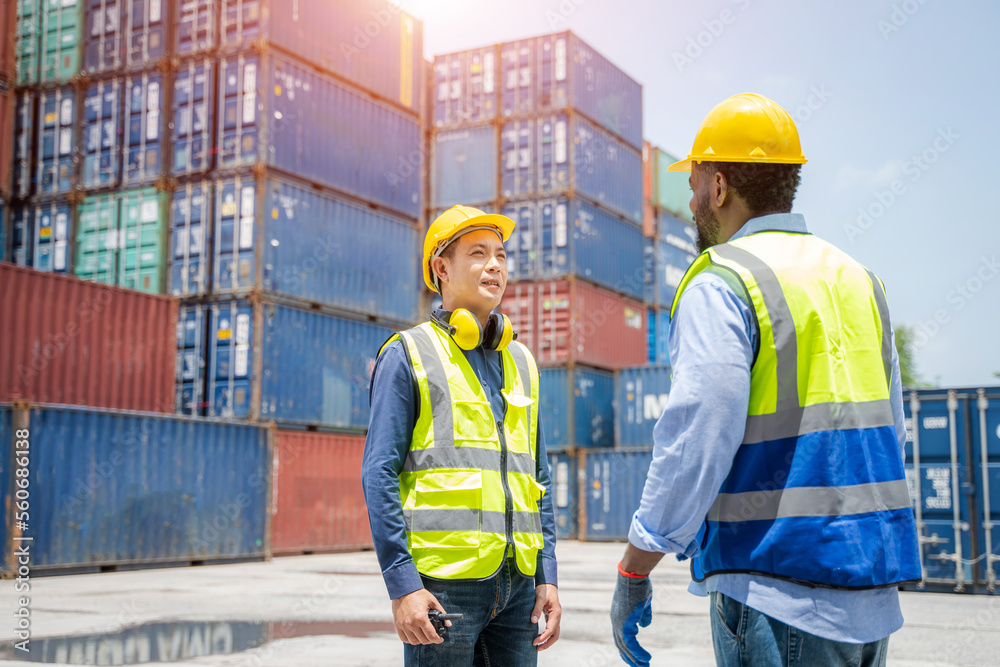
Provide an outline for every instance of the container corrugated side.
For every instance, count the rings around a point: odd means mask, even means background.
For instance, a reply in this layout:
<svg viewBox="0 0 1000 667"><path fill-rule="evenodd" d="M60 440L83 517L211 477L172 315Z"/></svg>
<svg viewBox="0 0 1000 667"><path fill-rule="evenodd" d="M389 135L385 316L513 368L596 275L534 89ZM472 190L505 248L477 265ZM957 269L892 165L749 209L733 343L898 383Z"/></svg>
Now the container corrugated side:
<svg viewBox="0 0 1000 667"><path fill-rule="evenodd" d="M85 0L86 29L85 35L83 73L90 74L136 68L152 68L166 52L166 23L164 13L171 5L161 0Z"/></svg>
<svg viewBox="0 0 1000 667"><path fill-rule="evenodd" d="M549 471L551 482L552 499L555 516L557 539L575 539L577 535L578 503L576 458L574 454L566 453L551 453L549 457Z"/></svg>
<svg viewBox="0 0 1000 667"><path fill-rule="evenodd" d="M652 248L652 296L647 291L647 301L664 308L671 308L677 289L687 270L699 254L697 247L697 230L695 226L661 210L657 212L657 238L648 241L647 252Z"/></svg>
<svg viewBox="0 0 1000 667"><path fill-rule="evenodd" d="M431 138L431 166L430 171L431 207L439 209L445 209L456 204L469 205L480 202L490 202L497 199L498 142L496 127L489 126L436 131Z"/></svg>
<svg viewBox="0 0 1000 667"><path fill-rule="evenodd" d="M216 62L208 57L187 59L179 65L174 76L174 90L172 100L172 115L169 127L172 149L170 172L177 176L196 174L209 170L214 165L214 119L216 83L215 79Z"/></svg>
<svg viewBox="0 0 1000 667"><path fill-rule="evenodd" d="M685 172L669 172L668 167L679 160L670 154L658 148L653 149L652 169L653 187L652 199L655 206L666 210L676 216L693 223L692 213L690 209L691 191L688 183L689 174Z"/></svg>
<svg viewBox="0 0 1000 667"><path fill-rule="evenodd" d="M573 275L636 298L643 298L643 276L641 270L643 258L643 235L636 225L620 219L582 199L560 197L537 200L509 202L501 212L516 222L515 230L506 244L509 281L532 281L561 278Z"/></svg>
<svg viewBox="0 0 1000 667"><path fill-rule="evenodd" d="M342 318L318 312L267 302L252 306L249 301L213 303L210 307L206 398L209 416L271 420L285 424L361 430L367 427L369 416L368 387L375 358L380 347L395 330L381 325Z"/></svg>
<svg viewBox="0 0 1000 667"><path fill-rule="evenodd" d="M667 366L640 366L640 367L621 369L616 375L615 418L615 445L621 447L649 447L653 445L653 428L666 408L671 384L671 368Z"/></svg>
<svg viewBox="0 0 1000 667"><path fill-rule="evenodd" d="M652 458L652 449L589 450L579 450L577 453L581 479L580 500L581 504L579 538L584 541L626 541L633 516L640 504L647 474Z"/></svg>
<svg viewBox="0 0 1000 667"><path fill-rule="evenodd" d="M504 198L523 199L577 193L638 224L642 222L642 164L640 152L626 144L622 140L582 117L562 112L506 121L500 128L501 193Z"/></svg>
<svg viewBox="0 0 1000 667"><path fill-rule="evenodd" d="M212 238L202 246L213 248L210 291L214 294L240 296L255 292L294 299L358 313L407 322L416 321L420 284L418 257L418 229L410 222L273 174L261 177L248 174L216 179L212 186Z"/></svg>
<svg viewBox="0 0 1000 667"><path fill-rule="evenodd" d="M352 0L348 2L330 2L326 0L298 0L290 5L280 0L220 0L220 45L226 52L247 48L257 40L269 42L296 57L370 91L380 97L419 114L423 84L423 23L387 0Z"/></svg>
<svg viewBox="0 0 1000 667"><path fill-rule="evenodd" d="M505 43L500 46L501 76L502 87L501 98L502 116L509 117L573 108L588 116L607 130L621 137L636 150L642 149L642 99L641 86L591 47L571 33L564 32Z"/></svg>
<svg viewBox="0 0 1000 667"><path fill-rule="evenodd" d="M540 368L540 380L539 413L548 451L556 452L576 447L609 447L613 446L614 428L613 423L614 375L607 371L577 366L573 368L546 367Z"/></svg>
<svg viewBox="0 0 1000 667"><path fill-rule="evenodd" d="M12 212L14 232L12 242L12 255L15 263L44 272L67 273L69 269L69 243L72 233L74 211L75 207L65 200L47 200L42 202L15 205Z"/></svg>
<svg viewBox="0 0 1000 667"><path fill-rule="evenodd" d="M22 323L10 328L0 360L0 402L19 400L170 413L174 405L175 334L177 307L170 299L89 283L65 276L44 273L0 263L0 304L10 320Z"/></svg>
<svg viewBox="0 0 1000 667"><path fill-rule="evenodd" d="M646 356L646 308L639 302L578 280L559 280L534 283L514 283L507 286L500 309L509 316L519 336L519 341L527 345L540 365L556 365L576 363L612 370L617 368L642 364Z"/></svg>
<svg viewBox="0 0 1000 667"><path fill-rule="evenodd" d="M642 174L643 184L643 206L642 227L644 236L651 237L655 235L655 216L652 198L653 188L653 149L649 141L644 141L642 150L643 170Z"/></svg>
<svg viewBox="0 0 1000 667"><path fill-rule="evenodd" d="M361 480L361 465L365 442L364 435L338 434L278 429L274 452L273 481L276 496L273 508L273 554L283 555L367 549L373 547L367 510Z"/></svg>
<svg viewBox="0 0 1000 667"><path fill-rule="evenodd" d="M260 559L268 556L268 508L271 461L268 430L256 425L200 421L168 415L62 407L33 407L28 414L31 443L30 487L32 492L31 555L33 571L120 565L150 565L226 559Z"/></svg>
<svg viewBox="0 0 1000 667"><path fill-rule="evenodd" d="M82 158L81 182L85 188L100 188L118 185L121 177L122 101L122 81L118 78L94 81L89 85L84 95Z"/></svg>
<svg viewBox="0 0 1000 667"><path fill-rule="evenodd" d="M38 122L36 156L36 179L39 194L49 195L69 192L74 186L76 181L75 166L76 126L76 93L73 87L67 86L62 88L49 89L38 92Z"/></svg>
<svg viewBox="0 0 1000 667"><path fill-rule="evenodd" d="M497 118L499 101L498 81L498 51L496 45L435 57L432 70L431 90L432 120L433 127L448 127L485 122Z"/></svg>
<svg viewBox="0 0 1000 667"><path fill-rule="evenodd" d="M266 56L240 54L222 59L219 64L218 116L216 141L218 166L225 169L264 163L290 174L326 186L417 220L422 210L424 148L419 119L375 99L326 75L273 52Z"/></svg>

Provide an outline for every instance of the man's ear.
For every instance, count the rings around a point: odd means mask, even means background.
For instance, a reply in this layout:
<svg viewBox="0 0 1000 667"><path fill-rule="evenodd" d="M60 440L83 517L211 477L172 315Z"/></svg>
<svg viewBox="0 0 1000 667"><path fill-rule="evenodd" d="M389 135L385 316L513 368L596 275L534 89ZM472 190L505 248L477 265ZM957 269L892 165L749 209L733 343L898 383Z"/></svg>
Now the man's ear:
<svg viewBox="0 0 1000 667"><path fill-rule="evenodd" d="M443 283L448 282L448 266L445 258L440 256L433 259L431 266L432 270L442 284Z"/></svg>
<svg viewBox="0 0 1000 667"><path fill-rule="evenodd" d="M731 193L727 181L725 174L719 171L715 173L714 189L713 196L717 207L722 207L729 197Z"/></svg>

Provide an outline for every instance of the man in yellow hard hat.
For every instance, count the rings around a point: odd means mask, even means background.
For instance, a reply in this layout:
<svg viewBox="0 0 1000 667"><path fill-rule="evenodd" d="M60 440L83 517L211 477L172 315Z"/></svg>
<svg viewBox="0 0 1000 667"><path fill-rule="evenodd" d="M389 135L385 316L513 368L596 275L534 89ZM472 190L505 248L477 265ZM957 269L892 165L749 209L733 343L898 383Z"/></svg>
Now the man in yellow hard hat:
<svg viewBox="0 0 1000 667"><path fill-rule="evenodd" d="M424 243L423 272L427 287L441 294L443 308L434 311L430 321L392 336L379 352L370 389L371 416L361 471L374 543L392 605L397 634L403 640L406 665L536 665L537 653L558 640L561 612L556 586L555 523L549 490L550 480L538 409L539 374L530 351L518 341L508 318L496 312L508 280L504 244L515 226L512 219L457 205L439 216L429 227ZM430 619L435 613L462 614L462 620L444 621L445 632L438 632ZM545 629L539 635L538 620L545 618Z"/></svg>
<svg viewBox="0 0 1000 667"><path fill-rule="evenodd" d="M691 593L711 596L711 624L718 665L780 665L804 660L811 665L885 665L888 636L903 625L896 586L921 578L917 533L904 472L905 429L899 368L883 283L871 272L834 246L808 233L803 216L790 213L804 158L793 119L778 104L760 95L742 93L724 101L707 114L688 158L669 167L674 171L690 171L691 202L702 252L681 281L672 308L668 340L674 380L667 407L654 429L655 448L640 507L633 517L627 550L620 564L611 615L615 642L626 664L648 666L650 657L637 640L638 629L652 619L650 572L666 552L691 561Z"/></svg>

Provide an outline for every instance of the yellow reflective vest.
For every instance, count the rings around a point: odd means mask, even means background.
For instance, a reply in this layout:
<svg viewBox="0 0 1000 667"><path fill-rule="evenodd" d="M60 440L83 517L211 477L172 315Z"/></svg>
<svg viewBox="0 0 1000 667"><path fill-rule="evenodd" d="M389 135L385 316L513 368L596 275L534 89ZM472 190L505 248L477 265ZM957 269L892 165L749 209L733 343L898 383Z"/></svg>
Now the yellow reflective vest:
<svg viewBox="0 0 1000 667"><path fill-rule="evenodd" d="M420 574L441 579L483 579L497 573L512 548L518 570L526 576L534 576L538 551L543 547L539 502L545 490L537 481L538 370L528 348L515 341L500 352L504 384L501 391L506 405L504 422L494 421L490 401L463 352L445 332L428 322L390 337L386 344L401 338L419 390L419 409L410 447L400 478L400 491L406 527L407 545Z"/></svg>
<svg viewBox="0 0 1000 667"><path fill-rule="evenodd" d="M695 580L722 573L754 573L834 588L859 589L888 586L921 578L917 534L890 399L892 367L891 326L882 282L873 274L833 245L810 234L771 231L757 233L708 249L695 260L682 281L672 308L675 312L691 279L703 270L729 274L744 286L757 322L759 348L752 366L748 412L743 441L699 535L699 551L691 561Z"/></svg>

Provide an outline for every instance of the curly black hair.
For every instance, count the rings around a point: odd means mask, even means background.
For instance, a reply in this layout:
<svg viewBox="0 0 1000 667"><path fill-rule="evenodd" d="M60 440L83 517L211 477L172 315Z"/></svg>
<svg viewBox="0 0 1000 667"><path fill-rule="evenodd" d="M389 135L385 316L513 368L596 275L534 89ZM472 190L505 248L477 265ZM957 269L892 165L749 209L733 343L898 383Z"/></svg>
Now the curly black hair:
<svg viewBox="0 0 1000 667"><path fill-rule="evenodd" d="M783 164L728 162L701 162L700 166L712 172L720 172L724 174L727 182L746 203L751 212L756 216L775 213L786 213L791 211L793 201L800 182L801 164Z"/></svg>

